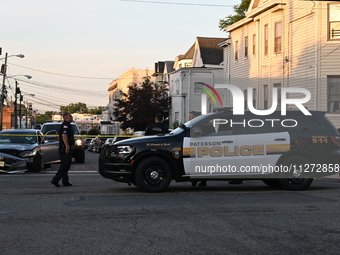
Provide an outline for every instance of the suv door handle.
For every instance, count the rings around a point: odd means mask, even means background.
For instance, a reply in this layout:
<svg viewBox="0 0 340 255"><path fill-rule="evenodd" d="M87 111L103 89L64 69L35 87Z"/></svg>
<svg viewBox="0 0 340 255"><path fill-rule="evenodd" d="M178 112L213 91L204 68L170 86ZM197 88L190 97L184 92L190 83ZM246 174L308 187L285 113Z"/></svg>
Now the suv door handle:
<svg viewBox="0 0 340 255"><path fill-rule="evenodd" d="M286 141L286 138L277 138L275 139L273 140L275 141Z"/></svg>
<svg viewBox="0 0 340 255"><path fill-rule="evenodd" d="M233 141L229 140L227 141L223 141L220 143L233 143Z"/></svg>

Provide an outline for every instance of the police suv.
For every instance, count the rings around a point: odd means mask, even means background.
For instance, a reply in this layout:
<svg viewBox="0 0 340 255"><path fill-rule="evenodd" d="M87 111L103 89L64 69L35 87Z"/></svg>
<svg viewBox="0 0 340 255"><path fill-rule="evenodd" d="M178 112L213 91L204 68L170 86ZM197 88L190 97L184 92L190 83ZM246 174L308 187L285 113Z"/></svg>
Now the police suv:
<svg viewBox="0 0 340 255"><path fill-rule="evenodd" d="M160 192L165 190L173 179L178 182L187 181L195 182L205 180L228 180L240 179L262 180L266 185L280 187L289 190L302 190L308 188L315 177L338 174L340 165L340 136L336 129L325 116L324 112L310 111L311 115L305 115L300 111L287 111L283 117L278 110L267 116L258 116L246 111L243 115L233 115L231 110L225 109L219 112L200 116L182 125L169 134L128 139L104 147L99 159L99 173L104 177L120 182L137 185L141 190L149 192Z"/></svg>

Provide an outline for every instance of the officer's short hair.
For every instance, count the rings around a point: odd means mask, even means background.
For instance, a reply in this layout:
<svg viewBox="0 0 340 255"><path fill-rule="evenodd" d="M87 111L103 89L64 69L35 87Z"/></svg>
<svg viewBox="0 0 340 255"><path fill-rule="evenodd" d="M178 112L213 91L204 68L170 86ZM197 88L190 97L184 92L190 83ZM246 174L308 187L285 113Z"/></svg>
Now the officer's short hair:
<svg viewBox="0 0 340 255"><path fill-rule="evenodd" d="M159 114L156 114L155 119L156 117L157 121L162 122L164 121L164 117L161 113L157 113Z"/></svg>
<svg viewBox="0 0 340 255"><path fill-rule="evenodd" d="M64 119L69 115L72 113L67 112L65 113L63 113L63 119Z"/></svg>

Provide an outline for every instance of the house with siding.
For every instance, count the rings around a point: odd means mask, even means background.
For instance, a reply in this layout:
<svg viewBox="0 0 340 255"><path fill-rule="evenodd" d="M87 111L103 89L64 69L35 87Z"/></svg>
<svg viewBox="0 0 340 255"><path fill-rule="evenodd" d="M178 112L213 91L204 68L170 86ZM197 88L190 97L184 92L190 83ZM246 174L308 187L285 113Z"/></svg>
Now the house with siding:
<svg viewBox="0 0 340 255"><path fill-rule="evenodd" d="M236 85L243 90L245 95L248 87L252 88L253 96L252 103L256 109L267 109L271 107L273 88L277 88L280 93L280 88L292 87L309 89L312 97L309 102L304 104L309 110L315 110L326 111L329 119L339 128L340 124L340 3L332 1L269 0L268 0L252 0L245 18L224 29L229 33L229 38L219 44L224 50L224 75L225 83ZM289 98L300 98L302 94L289 94ZM227 95L227 105L232 106L231 95ZM247 104L247 97L245 96L245 104Z"/></svg>
<svg viewBox="0 0 340 255"><path fill-rule="evenodd" d="M172 99L169 115L169 125L171 129L173 122L184 123L188 120L189 112L194 111L201 112L202 103L201 100L201 96L204 92L202 83L206 84L213 87L216 84L224 83L223 72L223 50L218 44L226 40L223 38L197 37L194 43L185 54L177 56L173 65L174 69L172 72L168 73L169 77L169 92ZM211 101L207 104L211 109Z"/></svg>
<svg viewBox="0 0 340 255"><path fill-rule="evenodd" d="M119 76L119 78L114 80L110 83L108 88L109 96L109 103L104 107L103 112L103 121L101 124L101 132L104 134L121 134L123 130L118 130L119 123L115 120L113 114L115 106L115 99L121 99L121 92L127 93L129 85L134 83L139 84L143 83L146 76L149 76L155 72L152 70L136 69L132 68ZM149 81L154 82L155 78L151 76Z"/></svg>

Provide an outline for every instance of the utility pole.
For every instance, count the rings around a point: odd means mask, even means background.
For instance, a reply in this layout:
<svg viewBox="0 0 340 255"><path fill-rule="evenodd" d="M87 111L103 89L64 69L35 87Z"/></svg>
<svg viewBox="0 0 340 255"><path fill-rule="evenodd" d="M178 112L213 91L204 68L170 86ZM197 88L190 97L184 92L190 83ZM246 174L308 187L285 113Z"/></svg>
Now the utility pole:
<svg viewBox="0 0 340 255"><path fill-rule="evenodd" d="M21 94L20 88L18 87L18 83L15 79L15 95L14 110L14 129L17 129L18 128L17 113L17 95L20 94Z"/></svg>
<svg viewBox="0 0 340 255"><path fill-rule="evenodd" d="M21 108L23 99L23 95L22 97L21 93L20 91L20 97L19 112L19 124L20 122L19 126L20 130L22 126L22 120L21 122L22 118L21 113Z"/></svg>
<svg viewBox="0 0 340 255"><path fill-rule="evenodd" d="M1 95L0 114L0 131L2 130L3 126L3 119L4 107L4 103L5 85L6 75L7 65L7 61L8 53L6 53L5 56L5 65L4 63L1 67L1 71L3 75L3 79L1 91Z"/></svg>

